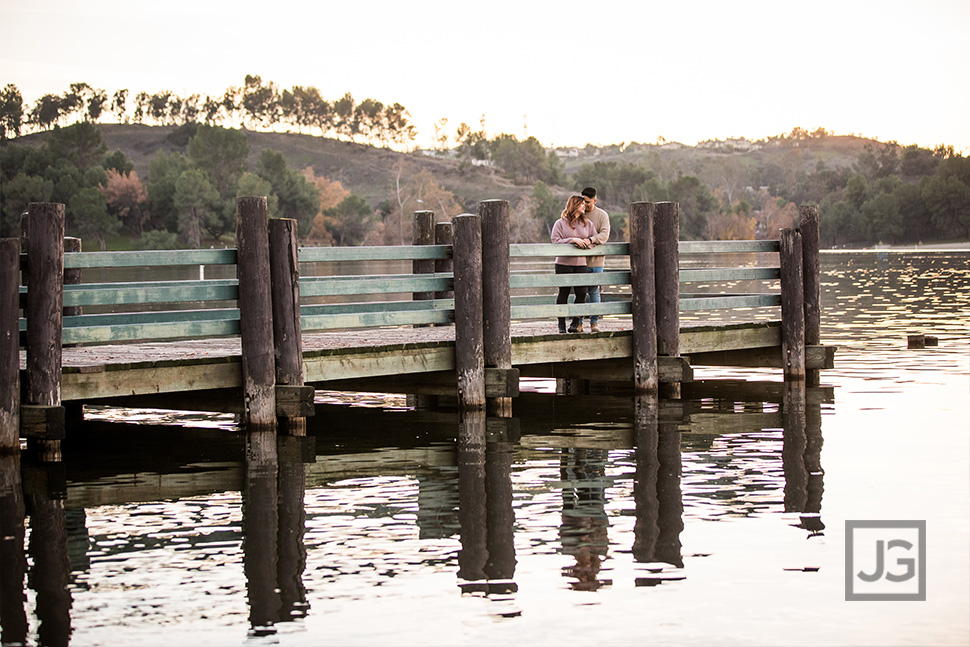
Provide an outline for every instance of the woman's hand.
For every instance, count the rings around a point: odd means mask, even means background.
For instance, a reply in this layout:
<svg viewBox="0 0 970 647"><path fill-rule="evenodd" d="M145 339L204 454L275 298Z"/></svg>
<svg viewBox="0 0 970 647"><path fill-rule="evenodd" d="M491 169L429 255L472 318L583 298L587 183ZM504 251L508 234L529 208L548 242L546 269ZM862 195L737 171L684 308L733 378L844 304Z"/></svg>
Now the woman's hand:
<svg viewBox="0 0 970 647"><path fill-rule="evenodd" d="M591 242L589 239L577 238L573 238L571 242L576 246L583 249L587 249L591 247Z"/></svg>

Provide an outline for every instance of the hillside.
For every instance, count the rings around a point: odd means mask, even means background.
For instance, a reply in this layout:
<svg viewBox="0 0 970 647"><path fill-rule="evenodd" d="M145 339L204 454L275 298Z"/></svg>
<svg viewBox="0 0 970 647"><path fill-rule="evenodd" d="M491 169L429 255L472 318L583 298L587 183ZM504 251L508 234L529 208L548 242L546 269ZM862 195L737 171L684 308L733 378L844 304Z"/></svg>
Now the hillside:
<svg viewBox="0 0 970 647"><path fill-rule="evenodd" d="M402 165L405 178L422 170L430 171L440 185L454 193L459 203L464 204L467 210L474 210L478 201L488 199L505 199L513 201L531 192L532 186L516 186L504 178L492 168L472 167L462 174L458 160L436 158L417 152L405 153L328 138L300 134L245 131L251 150L250 160L254 168L261 151L267 149L282 152L292 167L298 169L312 167L315 174L339 181L344 187L374 206L385 200L394 200L398 167ZM136 125L108 125L102 125L103 136L109 148L121 150L131 159L140 177L146 178L149 160L160 151L185 151L185 147L176 146L168 138L177 128Z"/></svg>
<svg viewBox="0 0 970 647"><path fill-rule="evenodd" d="M474 211L479 200L506 199L513 203L532 193L533 184L514 184L493 167L461 165L458 159L432 156L419 152L405 153L323 137L291 133L245 131L249 143L253 168L262 149L276 150L284 154L293 169L312 167L316 175L334 179L374 207L386 200L394 201L396 177L403 164L402 177L412 176L423 169L430 172L437 183L454 194L467 211ZM866 146L883 146L879 142L855 137L830 136L797 142L768 142L744 150L727 144L690 147L672 143L662 145L634 144L584 148L560 152L566 173L569 177L584 165L599 162L629 163L659 170L658 175L692 174L700 176L712 190L718 185L715 177L706 177L705 169L727 163L741 168L744 176L755 175L755 169L798 166L808 173L821 162L831 169L853 165ZM173 142L174 126L101 124L103 136L110 150L120 150L131 160L139 176L146 179L150 159L160 152L185 152L185 144ZM13 140L18 145L36 145L43 141L44 133L36 133ZM563 198L576 187L553 187L553 192ZM626 210L627 204L605 204L612 210Z"/></svg>

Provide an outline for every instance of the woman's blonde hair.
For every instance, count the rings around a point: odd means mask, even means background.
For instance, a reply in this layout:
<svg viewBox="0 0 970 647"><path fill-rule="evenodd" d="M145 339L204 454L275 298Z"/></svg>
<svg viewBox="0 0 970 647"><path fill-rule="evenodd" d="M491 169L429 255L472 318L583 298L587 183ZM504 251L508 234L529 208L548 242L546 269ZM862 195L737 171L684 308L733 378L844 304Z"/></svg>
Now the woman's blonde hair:
<svg viewBox="0 0 970 647"><path fill-rule="evenodd" d="M571 224L579 219L580 224L585 224L586 220L585 215L585 203L583 197L579 195L573 195L568 198L566 205L560 217L565 219Z"/></svg>

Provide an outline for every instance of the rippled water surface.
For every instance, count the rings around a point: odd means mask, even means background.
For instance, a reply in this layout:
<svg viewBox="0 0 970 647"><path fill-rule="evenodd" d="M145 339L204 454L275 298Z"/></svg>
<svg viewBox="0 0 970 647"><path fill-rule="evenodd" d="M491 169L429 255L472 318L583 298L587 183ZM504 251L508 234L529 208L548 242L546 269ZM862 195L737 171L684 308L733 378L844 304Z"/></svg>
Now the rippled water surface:
<svg viewBox="0 0 970 647"><path fill-rule="evenodd" d="M968 645L970 629L970 254L940 253L823 253L823 343L838 346L835 369L822 372L822 389L809 389L804 398L787 393L776 371L696 370L700 383L680 403L637 401L616 395L558 396L538 392L522 394L511 422L466 420L464 431L479 442L458 443L459 423L454 413L413 411L402 398L318 393L317 415L309 420L308 441L288 439L273 462L265 438L245 438L231 416L89 409L83 426L69 429L63 472L23 464L27 530L18 533L9 491L13 468L3 463L4 580L0 600L4 644L139 645L485 645L648 644L693 645ZM846 520L926 520L926 601L845 601ZM938 346L909 350L907 334L935 335ZM12 594L19 543L26 601ZM139 424L106 424L98 419L120 417Z"/></svg>

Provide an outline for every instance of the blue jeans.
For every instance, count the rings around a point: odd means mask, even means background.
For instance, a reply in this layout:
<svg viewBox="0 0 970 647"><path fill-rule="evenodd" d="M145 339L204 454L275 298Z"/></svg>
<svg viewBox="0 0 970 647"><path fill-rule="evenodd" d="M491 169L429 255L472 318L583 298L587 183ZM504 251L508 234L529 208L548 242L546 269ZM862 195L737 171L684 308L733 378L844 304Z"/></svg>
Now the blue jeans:
<svg viewBox="0 0 970 647"><path fill-rule="evenodd" d="M587 287L587 303L601 303L600 285L595 285ZM602 273L604 269L602 266L597 267L587 267L586 269L587 273ZM590 315L589 320L591 325L598 322L598 315Z"/></svg>

